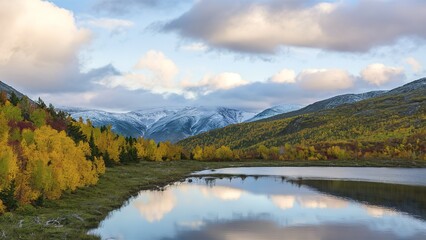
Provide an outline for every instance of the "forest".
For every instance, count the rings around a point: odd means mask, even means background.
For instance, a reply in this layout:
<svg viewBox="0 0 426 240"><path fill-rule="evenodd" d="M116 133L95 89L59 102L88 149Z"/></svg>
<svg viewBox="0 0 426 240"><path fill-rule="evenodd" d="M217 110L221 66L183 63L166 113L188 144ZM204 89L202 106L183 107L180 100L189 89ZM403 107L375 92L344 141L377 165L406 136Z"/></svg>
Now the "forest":
<svg viewBox="0 0 426 240"><path fill-rule="evenodd" d="M58 199L64 191L73 191L78 188L96 184L100 176L105 173L106 167L137 162L142 159L159 161L168 160L179 160L182 156L182 148L167 142L157 144L152 140L128 138L116 134L107 126L97 128L93 126L90 121L74 120L67 113L57 110L51 105L47 106L40 98L36 103L26 97L18 98L14 92L9 95L5 92L0 92L0 213L14 210L19 207L28 204L36 206L42 205L44 199Z"/></svg>

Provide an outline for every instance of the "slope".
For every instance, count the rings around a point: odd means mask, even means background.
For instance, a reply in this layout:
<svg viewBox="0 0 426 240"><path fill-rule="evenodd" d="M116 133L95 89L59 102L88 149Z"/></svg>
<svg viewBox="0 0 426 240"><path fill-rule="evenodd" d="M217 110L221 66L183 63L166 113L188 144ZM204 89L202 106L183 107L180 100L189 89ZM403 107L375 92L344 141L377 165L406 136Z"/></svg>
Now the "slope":
<svg viewBox="0 0 426 240"><path fill-rule="evenodd" d="M0 92L5 91L8 95L9 97L11 93L14 92L18 98L23 98L21 97L26 96L24 94L18 91L12 87L1 81L0 82Z"/></svg>
<svg viewBox="0 0 426 240"><path fill-rule="evenodd" d="M350 104L375 97L380 96L386 93L386 91L373 91L359 94L347 94L336 96L331 98L316 102L298 110L277 115L270 118L266 119L266 121L281 119L300 115L319 111L328 109L332 109L345 104Z"/></svg>
<svg viewBox="0 0 426 240"><path fill-rule="evenodd" d="M183 146L189 150L197 145L203 146L212 145L217 146L226 145L236 149L243 149L252 148L263 144L267 146L282 146L287 143L295 144L300 143L315 144L329 142L367 141L378 142L394 138L401 139L418 134L424 137L426 133L426 77L385 93L380 93L375 97L350 104L345 104L335 108L304 113L300 111L281 115L279 119L271 118L256 122L239 124L208 132L179 142Z"/></svg>

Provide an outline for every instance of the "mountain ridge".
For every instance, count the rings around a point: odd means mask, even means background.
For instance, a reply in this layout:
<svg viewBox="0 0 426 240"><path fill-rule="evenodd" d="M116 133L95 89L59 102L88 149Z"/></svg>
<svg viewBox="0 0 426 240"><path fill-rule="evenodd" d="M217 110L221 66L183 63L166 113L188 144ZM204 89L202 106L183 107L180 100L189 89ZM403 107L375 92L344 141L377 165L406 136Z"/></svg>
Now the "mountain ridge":
<svg viewBox="0 0 426 240"><path fill-rule="evenodd" d="M77 118L90 119L95 126L110 125L115 132L128 136L135 137L141 136L159 141L169 141L174 142L206 132L231 125L247 122L266 121L272 119L298 115L323 109L330 109L344 104L351 103L377 96L387 91L374 91L360 94L349 94L341 95L313 103L303 108L301 105L280 105L266 109L256 114L234 109L223 107L209 108L201 107L156 108L134 111L126 113L112 113L104 111L79 109L76 110L64 108L61 109L71 114L72 117ZM151 118L146 116L151 114ZM199 115L203 116L201 118L197 117Z"/></svg>
<svg viewBox="0 0 426 240"><path fill-rule="evenodd" d="M25 96L27 96L14 88L7 84L2 81L0 81L0 92L3 91L5 91L8 95L9 97L12 92L14 92L15 93L17 97L21 98Z"/></svg>
<svg viewBox="0 0 426 240"><path fill-rule="evenodd" d="M198 145L203 146L212 145L216 147L223 145L229 146L233 149L243 149L254 148L260 145L264 145L268 147L282 146L287 143L294 144L330 144L330 142L342 142L355 141L376 142L380 145L382 141L390 141L390 139L399 139L402 143L404 138L426 134L426 77L385 92L376 93L374 97L348 104L343 104L334 108L324 108L313 112L303 113L299 111L292 112L255 122L238 124L215 130L182 140L178 143L187 149L193 148Z"/></svg>

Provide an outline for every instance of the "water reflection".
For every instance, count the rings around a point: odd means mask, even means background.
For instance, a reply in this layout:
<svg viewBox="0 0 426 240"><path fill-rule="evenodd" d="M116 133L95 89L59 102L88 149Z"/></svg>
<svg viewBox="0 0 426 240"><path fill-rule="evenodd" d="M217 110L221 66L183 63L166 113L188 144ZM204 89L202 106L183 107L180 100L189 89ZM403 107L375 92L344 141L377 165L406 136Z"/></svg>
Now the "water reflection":
<svg viewBox="0 0 426 240"><path fill-rule="evenodd" d="M321 181L309 180L292 181L298 185L302 185L321 192L333 195L351 199L371 205L381 206L388 209L395 209L401 212L404 212L426 221L426 187L393 184L389 184L368 182L337 181L325 180ZM369 211L379 213L377 212L384 211L376 209L375 211Z"/></svg>
<svg viewBox="0 0 426 240"><path fill-rule="evenodd" d="M350 225L326 224L319 226L299 226L283 227L273 221L250 219L245 220L223 221L208 223L202 231L179 231L175 237L161 239L166 240L173 240L177 239L194 240L218 240L222 239L253 240L265 239L276 240L296 239L310 240L333 239L337 240L346 239L351 240L367 239L382 240L380 239L393 240L399 240L405 238L391 232L375 231L364 225ZM424 240L425 236L419 233L407 237L407 239L420 240Z"/></svg>
<svg viewBox="0 0 426 240"><path fill-rule="evenodd" d="M138 209L141 215L149 222L160 221L164 215L168 213L175 207L176 203L176 198L171 189L168 189L164 191L154 192L146 192L145 194L141 195L136 199L133 202L134 207Z"/></svg>
<svg viewBox="0 0 426 240"><path fill-rule="evenodd" d="M208 187L203 186L199 186L200 191L202 192L205 197L208 197L213 196L225 201L233 200L237 200L240 198L244 191L240 189L222 186Z"/></svg>
<svg viewBox="0 0 426 240"><path fill-rule="evenodd" d="M361 182L307 181L288 182L280 177L266 177L228 178L224 179L212 178L193 178L184 183L177 183L168 187L163 191L143 191L134 199L117 211L112 212L101 224L99 228L91 231L92 234L100 235L103 239L244 239L426 239L426 222L417 216L412 217L406 209L416 209L422 212L426 206L415 202L415 196L400 196L394 192L387 197L380 196L372 198L371 186L367 187ZM381 193L381 187L388 191L389 184L380 184L373 187L374 191ZM400 190L405 187L398 185L396 192L404 194L415 190ZM415 187L416 193L421 195L426 191L424 187ZM400 199L411 198L410 207L400 206L408 203ZM369 203L366 198L375 200ZM362 193L361 188L367 193Z"/></svg>

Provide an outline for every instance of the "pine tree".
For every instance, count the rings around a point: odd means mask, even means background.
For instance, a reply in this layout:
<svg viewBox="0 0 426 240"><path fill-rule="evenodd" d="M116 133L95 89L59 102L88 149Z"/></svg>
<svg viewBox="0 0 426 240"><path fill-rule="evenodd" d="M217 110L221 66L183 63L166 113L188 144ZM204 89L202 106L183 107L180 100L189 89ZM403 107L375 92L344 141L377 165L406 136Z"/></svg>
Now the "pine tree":
<svg viewBox="0 0 426 240"><path fill-rule="evenodd" d="M1 191L0 194L0 199L3 204L7 209L8 211L12 211L16 209L18 206L18 202L16 198L15 199L15 194L16 186L15 181L12 181L10 185L6 188Z"/></svg>
<svg viewBox="0 0 426 240"><path fill-rule="evenodd" d="M20 101L20 99L19 99L14 91L12 91L10 95L10 98L9 99L12 104L12 105L17 106Z"/></svg>

